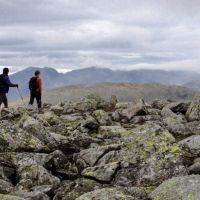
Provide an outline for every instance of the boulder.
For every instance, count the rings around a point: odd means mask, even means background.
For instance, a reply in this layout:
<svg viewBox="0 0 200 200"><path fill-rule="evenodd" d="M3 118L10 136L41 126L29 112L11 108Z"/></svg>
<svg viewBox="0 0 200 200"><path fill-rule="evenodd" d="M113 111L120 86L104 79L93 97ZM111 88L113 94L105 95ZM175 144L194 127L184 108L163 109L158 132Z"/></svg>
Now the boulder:
<svg viewBox="0 0 200 200"><path fill-rule="evenodd" d="M38 120L37 120L30 116L26 116L26 114L20 121L19 123L20 127L21 127L25 130L31 133L36 132L37 132L41 129L41 125Z"/></svg>
<svg viewBox="0 0 200 200"><path fill-rule="evenodd" d="M55 194L56 192L54 199L52 200L74 200L79 197L85 193L92 191L96 189L99 189L105 186L93 180L83 178L73 181L64 181L61 185L56 191Z"/></svg>
<svg viewBox="0 0 200 200"><path fill-rule="evenodd" d="M7 119L8 120L13 120L20 117L21 115L21 113L19 112L20 111L14 108L2 108L4 109L0 109L0 119L3 120Z"/></svg>
<svg viewBox="0 0 200 200"><path fill-rule="evenodd" d="M108 153L112 151L116 151L120 149L121 147L122 146L118 144L114 144L112 145L101 146L93 147L89 148L85 150L82 150L79 155L79 160L83 160L81 161L84 162L85 165L83 166L89 166L91 167L97 164L98 163L99 165L101 161L100 160Z"/></svg>
<svg viewBox="0 0 200 200"><path fill-rule="evenodd" d="M181 148L184 151L182 152L185 157L194 158L196 158L200 156L200 135L193 135L195 136L191 136L179 142L179 144Z"/></svg>
<svg viewBox="0 0 200 200"><path fill-rule="evenodd" d="M186 122L184 115L180 114L177 114L172 111L167 107L164 107L161 112L161 114L165 121L167 125L171 123L182 123Z"/></svg>
<svg viewBox="0 0 200 200"><path fill-rule="evenodd" d="M10 182L0 179L0 193L3 194L7 194L11 192L14 188L13 184L10 183Z"/></svg>
<svg viewBox="0 0 200 200"><path fill-rule="evenodd" d="M156 99L158 100L154 100L151 105L152 105L153 108L161 110L171 102L167 100L160 100Z"/></svg>
<svg viewBox="0 0 200 200"><path fill-rule="evenodd" d="M56 133L50 132L49 134L49 138L47 142L48 142L47 145L51 151L60 150L66 153L67 154L73 153L74 152L78 152L79 150L79 148L71 142L73 141L69 139L71 138L69 138L67 137Z"/></svg>
<svg viewBox="0 0 200 200"><path fill-rule="evenodd" d="M120 137L127 133L127 130L124 128L120 126L100 126L99 129L99 135L103 137L104 138L115 138Z"/></svg>
<svg viewBox="0 0 200 200"><path fill-rule="evenodd" d="M133 117L131 121L130 122L130 123L135 125L136 124L142 124L149 121L154 122L160 123L161 122L161 118L160 115L146 115L144 116L137 116Z"/></svg>
<svg viewBox="0 0 200 200"><path fill-rule="evenodd" d="M139 200L123 191L118 188L104 188L102 189L98 189L88 193L84 194L75 200Z"/></svg>
<svg viewBox="0 0 200 200"><path fill-rule="evenodd" d="M47 122L48 124L52 126L57 124L61 121L59 121L59 117L56 115L55 115L53 111L48 111L43 114L39 114L38 117L40 119Z"/></svg>
<svg viewBox="0 0 200 200"><path fill-rule="evenodd" d="M142 100L136 104L134 104L129 107L128 108L121 111L120 114L122 117L127 119L130 120L135 116L140 115L145 115L147 114L147 110L145 105L143 101Z"/></svg>
<svg viewBox="0 0 200 200"><path fill-rule="evenodd" d="M38 164L42 166L47 162L48 154L44 153L38 153L22 152L3 152L5 153L0 153L0 165L2 165L6 164L6 165L11 167L13 166L17 167L22 159L28 159L32 160ZM6 160L7 162L4 161ZM7 172L6 170L5 172Z"/></svg>
<svg viewBox="0 0 200 200"><path fill-rule="evenodd" d="M188 121L191 121L200 120L200 94L198 94L193 98L192 102L189 107L186 113L186 117Z"/></svg>
<svg viewBox="0 0 200 200"><path fill-rule="evenodd" d="M97 130L99 127L99 125L95 118L92 117L92 116L88 116L90 117L87 117L87 119L83 121L81 125L84 127L89 129L90 130Z"/></svg>
<svg viewBox="0 0 200 200"><path fill-rule="evenodd" d="M54 105L56 106L51 106L50 109L50 111L52 111L56 114L58 115L62 113L64 109L61 105Z"/></svg>
<svg viewBox="0 0 200 200"><path fill-rule="evenodd" d="M153 115L160 116L161 114L161 110L153 108L149 108L148 110L147 108L147 114L149 115Z"/></svg>
<svg viewBox="0 0 200 200"><path fill-rule="evenodd" d="M97 107L99 99L97 97L93 96L88 96L88 97L83 99L78 102L75 103L74 109L78 112L80 112L93 111L97 109Z"/></svg>
<svg viewBox="0 0 200 200"><path fill-rule="evenodd" d="M116 175L116 180L115 184L123 185L129 183L128 187L129 186L134 184L139 186L147 184L148 185L158 185L164 180L168 179L176 175L186 175L186 170L182 163L181 150L176 142L175 138L166 130L160 126L154 123L146 123L135 128L131 130L127 131L127 135L125 135L119 140L124 144L122 149L118 151L115 156L111 158L110 162L123 162L127 164L123 165Z"/></svg>
<svg viewBox="0 0 200 200"><path fill-rule="evenodd" d="M188 168L189 174L200 174L200 162L196 162Z"/></svg>
<svg viewBox="0 0 200 200"><path fill-rule="evenodd" d="M0 194L0 199L3 200L24 200L26 199L21 197L10 195L6 195Z"/></svg>
<svg viewBox="0 0 200 200"><path fill-rule="evenodd" d="M101 126L111 125L112 123L111 119L107 112L106 112L103 110L97 110L93 112L93 115L94 117Z"/></svg>
<svg viewBox="0 0 200 200"><path fill-rule="evenodd" d="M193 135L200 135L200 125L198 121L194 121L192 122L182 123L176 122L178 123L168 123L167 128L174 136L180 140L181 139L185 139L185 138L190 136Z"/></svg>
<svg viewBox="0 0 200 200"><path fill-rule="evenodd" d="M82 175L87 178L91 178L103 183L110 183L114 177L114 176L119 168L120 168L120 163L114 162L113 163L109 163L105 165L101 166L89 167L85 169L82 171Z"/></svg>
<svg viewBox="0 0 200 200"><path fill-rule="evenodd" d="M116 122L119 122L121 118L120 119L120 115L118 111L117 110L113 112L112 115L112 120Z"/></svg>
<svg viewBox="0 0 200 200"><path fill-rule="evenodd" d="M19 191L11 193L11 194L15 196L16 196L29 200L50 200L50 197L47 195L38 191L31 192L23 191Z"/></svg>
<svg viewBox="0 0 200 200"><path fill-rule="evenodd" d="M34 160L30 159L23 159L18 162L17 173L18 180L19 180L16 186L16 189L21 190L25 190L30 191L32 187L37 186L45 185L47 186L56 187L60 182L59 178L56 177L49 173L45 168L40 165L37 164Z"/></svg>
<svg viewBox="0 0 200 200"><path fill-rule="evenodd" d="M39 139L32 134L32 133L28 131L24 131L24 130L19 128L19 129L11 131L12 130L6 129L1 129L0 132L0 138L1 148L0 146L1 152L9 151L14 152L26 151L31 152L49 152L49 148Z"/></svg>
<svg viewBox="0 0 200 200"><path fill-rule="evenodd" d="M44 165L46 169L53 171L53 173L59 177L61 177L64 179L73 179L78 177L79 173L77 168L73 162L65 155L61 152L61 151L57 150L52 153L48 155L45 165Z"/></svg>
<svg viewBox="0 0 200 200"><path fill-rule="evenodd" d="M130 103L126 102L118 102L115 107L115 109L127 109L130 105Z"/></svg>
<svg viewBox="0 0 200 200"><path fill-rule="evenodd" d="M190 103L186 102L172 102L174 103L170 103L166 106L175 113L181 113L185 115L189 107Z"/></svg>
<svg viewBox="0 0 200 200"><path fill-rule="evenodd" d="M177 200L179 199L184 200L188 200L192 199L196 200L200 199L200 175L189 175L191 176L175 177L173 178L165 181L157 188L150 194L150 198L154 200L161 200L159 199L166 200Z"/></svg>
<svg viewBox="0 0 200 200"><path fill-rule="evenodd" d="M62 115L60 117L61 120L66 123L75 122L83 120L83 117L79 114L75 113L77 114Z"/></svg>

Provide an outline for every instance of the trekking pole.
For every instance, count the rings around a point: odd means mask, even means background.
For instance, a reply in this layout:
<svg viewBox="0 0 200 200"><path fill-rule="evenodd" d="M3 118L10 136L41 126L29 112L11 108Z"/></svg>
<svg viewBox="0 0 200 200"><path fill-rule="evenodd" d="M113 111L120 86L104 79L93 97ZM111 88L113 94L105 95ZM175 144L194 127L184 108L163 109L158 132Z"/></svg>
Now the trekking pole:
<svg viewBox="0 0 200 200"><path fill-rule="evenodd" d="M26 105L23 98L21 93L18 87L17 88L18 92L24 106L26 107Z"/></svg>

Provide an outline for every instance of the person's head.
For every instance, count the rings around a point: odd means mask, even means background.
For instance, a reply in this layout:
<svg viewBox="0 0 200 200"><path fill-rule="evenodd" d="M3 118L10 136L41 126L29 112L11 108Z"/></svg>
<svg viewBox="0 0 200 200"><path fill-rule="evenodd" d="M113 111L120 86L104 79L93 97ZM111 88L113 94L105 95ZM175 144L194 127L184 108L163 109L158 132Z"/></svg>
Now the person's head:
<svg viewBox="0 0 200 200"><path fill-rule="evenodd" d="M8 68L4 68L3 70L3 74L6 75L8 75L9 71L9 69Z"/></svg>
<svg viewBox="0 0 200 200"><path fill-rule="evenodd" d="M38 77L40 76L40 71L36 70L38 71L35 71L35 76Z"/></svg>

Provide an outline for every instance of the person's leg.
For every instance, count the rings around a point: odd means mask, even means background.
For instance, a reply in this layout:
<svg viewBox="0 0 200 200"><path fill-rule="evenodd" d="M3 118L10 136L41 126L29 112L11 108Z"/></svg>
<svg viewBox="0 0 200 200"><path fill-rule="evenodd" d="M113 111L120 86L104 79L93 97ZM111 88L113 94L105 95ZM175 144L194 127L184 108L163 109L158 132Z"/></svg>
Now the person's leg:
<svg viewBox="0 0 200 200"><path fill-rule="evenodd" d="M7 107L8 109L8 102L6 94L4 94L3 102L6 109Z"/></svg>
<svg viewBox="0 0 200 200"><path fill-rule="evenodd" d="M36 96L36 97L38 108L41 108L41 94L39 92Z"/></svg>
<svg viewBox="0 0 200 200"><path fill-rule="evenodd" d="M33 93L30 93L30 98L29 105L33 105L35 96L34 95Z"/></svg>
<svg viewBox="0 0 200 200"><path fill-rule="evenodd" d="M0 95L0 107L3 102L4 100L4 96L1 92Z"/></svg>

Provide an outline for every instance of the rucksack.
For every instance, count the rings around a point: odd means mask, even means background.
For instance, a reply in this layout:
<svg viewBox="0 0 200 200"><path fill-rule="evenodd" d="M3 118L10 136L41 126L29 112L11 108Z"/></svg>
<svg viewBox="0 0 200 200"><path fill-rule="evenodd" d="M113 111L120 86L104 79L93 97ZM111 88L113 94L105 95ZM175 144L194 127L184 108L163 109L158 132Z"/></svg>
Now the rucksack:
<svg viewBox="0 0 200 200"><path fill-rule="evenodd" d="M39 88L37 78L36 77L32 77L29 82L29 87L30 91L34 92Z"/></svg>

